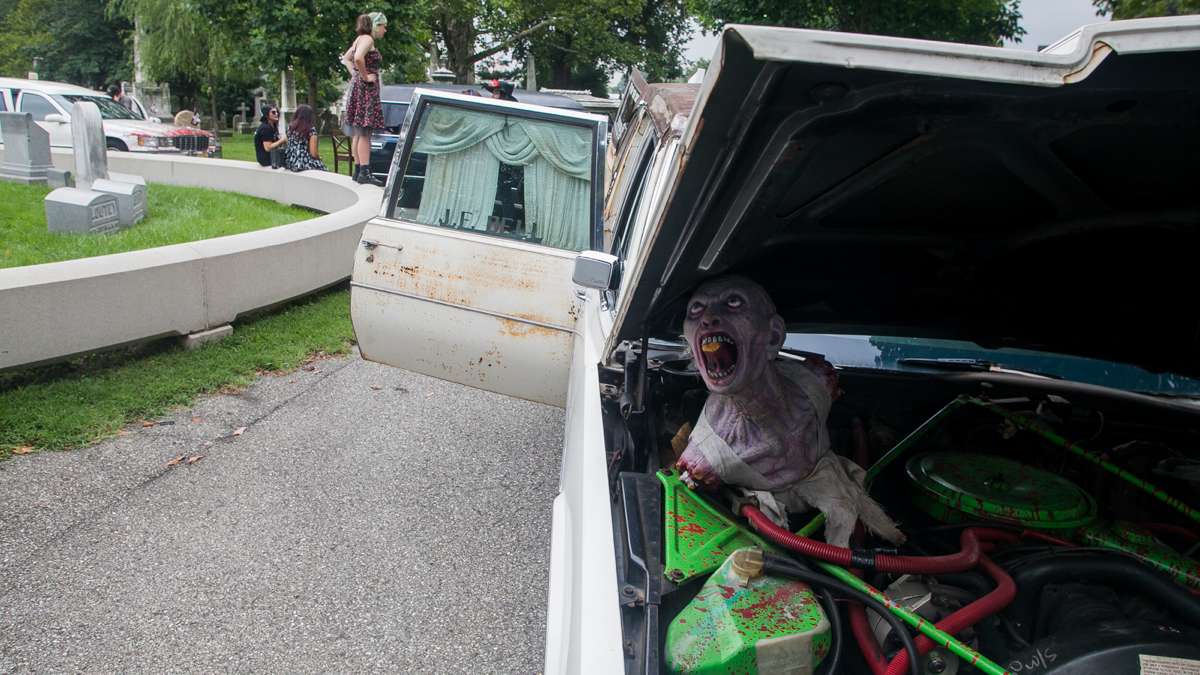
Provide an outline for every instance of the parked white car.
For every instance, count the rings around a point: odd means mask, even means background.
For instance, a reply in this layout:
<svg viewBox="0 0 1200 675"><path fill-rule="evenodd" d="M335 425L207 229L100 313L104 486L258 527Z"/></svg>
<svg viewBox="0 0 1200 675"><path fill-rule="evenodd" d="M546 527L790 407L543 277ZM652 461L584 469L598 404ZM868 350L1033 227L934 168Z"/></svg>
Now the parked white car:
<svg viewBox="0 0 1200 675"><path fill-rule="evenodd" d="M366 224L352 274L352 317L363 358L567 409L561 478L554 503L545 673L691 673L681 653L704 642L682 639L681 610L694 602L706 576L669 568L686 515L664 506L663 487L671 478L672 438L694 419L706 395L696 362L680 338L688 297L701 281L727 272L750 276L769 290L788 328L787 348L823 354L838 367L842 391L829 420L834 449L847 453L857 438L864 458L878 458L950 401L979 398L980 416L946 424L920 448L1003 454L1099 491L1098 514L1114 521L1170 520L1179 515L1117 480L1096 482L1095 464L1073 460L1039 435L1017 433L1013 420L1033 419L1099 451L1143 441L1146 454L1168 445L1195 462L1196 406L1179 399L1200 397L1200 314L1183 289L1192 288L1200 233L1200 192L1194 187L1200 132L1200 17L1090 25L1041 53L893 38L752 26L729 26L699 90L632 87L620 109L614 154L619 159L605 207L607 120L593 115L424 90L413 95L379 215ZM1177 615L1155 617L1176 632L1142 639L1157 628L1121 614L1129 629L1097 638L1093 620L1014 621L1009 635L977 632L982 660L1046 664L1046 652L1072 672L1138 672L1138 657L1200 659L1195 627ZM906 527L933 518L915 507L901 460L877 481L892 488L877 497ZM910 542L937 551L947 526L908 530ZM798 673L845 649L823 638ZM1154 473L1165 493L1195 494L1181 476ZM944 649L924 673L970 669ZM1013 608L1037 608L1043 599L1019 585ZM1105 603L1105 622L1122 611L1101 592L1088 591L1089 602ZM1142 596L1131 578L1109 590L1123 598ZM1016 410L1012 419L988 418L987 405ZM893 655L884 624L876 649ZM962 599L980 594L943 580Z"/></svg>
<svg viewBox="0 0 1200 675"><path fill-rule="evenodd" d="M203 130L176 126L143 119L141 115L132 111L113 101L106 94L75 85L39 80L0 78L0 111L29 112L37 124L47 131L52 148L71 148L70 113L71 107L75 101L91 101L100 109L108 149L117 151L173 153L188 151L211 155L218 147L211 134Z"/></svg>

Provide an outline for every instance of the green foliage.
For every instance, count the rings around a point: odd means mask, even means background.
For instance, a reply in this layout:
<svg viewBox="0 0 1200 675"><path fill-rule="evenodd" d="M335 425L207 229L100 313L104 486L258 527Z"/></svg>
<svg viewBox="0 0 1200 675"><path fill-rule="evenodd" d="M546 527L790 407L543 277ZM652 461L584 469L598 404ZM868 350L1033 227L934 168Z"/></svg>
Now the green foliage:
<svg viewBox="0 0 1200 675"><path fill-rule="evenodd" d="M323 106L331 101L318 100L322 81L345 75L339 59L355 37L354 24L359 13L382 10L389 18L389 33L377 43L385 64L409 73L417 63L423 76L424 50L430 34L423 27L423 6L416 2L387 0L364 6L361 2L346 0L285 0L281 2L251 2L247 0L192 0L203 15L239 45L257 70L271 72L293 67L297 74L297 80L306 84L310 103Z"/></svg>
<svg viewBox="0 0 1200 675"><path fill-rule="evenodd" d="M611 73L637 67L658 81L679 75L682 49L690 34L684 0L615 0L606 3L565 0L436 0L430 8L430 25L439 42L444 46L447 65L462 82L480 68L475 64L493 53L510 50L520 57L532 53L537 64L539 85L556 88L589 89L602 96Z"/></svg>
<svg viewBox="0 0 1200 675"><path fill-rule="evenodd" d="M1112 15L1114 19L1125 19L1196 14L1200 14L1200 0L1093 0L1093 4L1097 7L1099 15Z"/></svg>
<svg viewBox="0 0 1200 675"><path fill-rule="evenodd" d="M0 268L12 267L94 256L204 239L261 229L312 218L312 212L245 195L203 189L153 184L148 189L148 218L138 226L109 235L67 234L51 233L46 229L43 200L49 189L43 186L29 186L0 181Z"/></svg>
<svg viewBox="0 0 1200 675"><path fill-rule="evenodd" d="M40 58L39 75L40 79L69 82L100 89L118 80L130 78L132 65L129 43L132 25L122 17L110 17L105 14L103 3L95 0L0 0L0 75L24 78L31 68L34 57Z"/></svg>
<svg viewBox="0 0 1200 675"><path fill-rule="evenodd" d="M1019 0L839 0L689 0L693 11L706 30L715 30L727 23L763 24L920 38L998 46L1005 39L1018 41L1025 32L1020 26Z"/></svg>
<svg viewBox="0 0 1200 675"><path fill-rule="evenodd" d="M13 448L65 449L89 444L116 434L122 427L140 419L155 418L176 407L190 405L201 394L250 384L260 371L293 370L314 353L336 354L348 351L353 341L347 290L335 290L294 304L278 312L237 322L231 337L189 352L167 341L145 348L84 357L61 364L0 375L0 460L9 457Z"/></svg>

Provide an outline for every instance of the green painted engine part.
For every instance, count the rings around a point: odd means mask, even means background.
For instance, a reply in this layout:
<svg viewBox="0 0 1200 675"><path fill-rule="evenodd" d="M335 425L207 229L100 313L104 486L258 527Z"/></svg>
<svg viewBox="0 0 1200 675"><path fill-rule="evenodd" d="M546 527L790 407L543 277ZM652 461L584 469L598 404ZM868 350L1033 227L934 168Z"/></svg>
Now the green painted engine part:
<svg viewBox="0 0 1200 675"><path fill-rule="evenodd" d="M830 624L809 586L799 581L767 576L748 577L739 572L735 559L742 552L730 555L712 575L693 599L675 618L668 627L665 659L669 672L693 675L780 673L803 675L813 672L830 650Z"/></svg>
<svg viewBox="0 0 1200 675"><path fill-rule="evenodd" d="M707 574L718 568L735 549L755 546L769 550L775 550L758 536L749 532L682 482L677 471L665 470L656 474L664 487L664 520L665 576L676 584Z"/></svg>
<svg viewBox="0 0 1200 675"><path fill-rule="evenodd" d="M1081 529L1077 535L1080 542L1085 545L1119 550L1133 555L1149 566L1173 577L1177 582L1195 589L1200 589L1200 564L1179 554L1157 541L1150 532L1129 523L1118 522L1110 525L1098 523Z"/></svg>
<svg viewBox="0 0 1200 675"><path fill-rule="evenodd" d="M1083 490L1068 480L1054 474L1001 457L966 453L932 453L913 457L905 467L915 486L914 503L931 516L943 522L956 523L980 520L995 520L1033 529L1074 529L1094 522L1097 509L1094 500Z"/></svg>

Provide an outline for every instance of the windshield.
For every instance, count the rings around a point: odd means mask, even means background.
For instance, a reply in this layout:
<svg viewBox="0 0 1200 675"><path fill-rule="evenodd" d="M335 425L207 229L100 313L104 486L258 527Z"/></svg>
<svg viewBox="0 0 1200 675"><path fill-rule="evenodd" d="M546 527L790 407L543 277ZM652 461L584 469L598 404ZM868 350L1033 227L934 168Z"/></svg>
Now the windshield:
<svg viewBox="0 0 1200 675"><path fill-rule="evenodd" d="M117 119L136 120L141 119L135 113L109 98L97 95L64 94L57 97L63 102L68 109L74 102L82 101L95 103L99 109L102 120Z"/></svg>
<svg viewBox="0 0 1200 675"><path fill-rule="evenodd" d="M969 342L915 338L789 333L784 348L822 354L833 363L840 366L912 371L920 366L905 366L901 359L962 359L986 361L1003 368L1048 375L1067 380L1125 390L1164 395L1200 397L1200 380L1173 374L1149 372L1136 366L1074 356L1016 349L986 349Z"/></svg>

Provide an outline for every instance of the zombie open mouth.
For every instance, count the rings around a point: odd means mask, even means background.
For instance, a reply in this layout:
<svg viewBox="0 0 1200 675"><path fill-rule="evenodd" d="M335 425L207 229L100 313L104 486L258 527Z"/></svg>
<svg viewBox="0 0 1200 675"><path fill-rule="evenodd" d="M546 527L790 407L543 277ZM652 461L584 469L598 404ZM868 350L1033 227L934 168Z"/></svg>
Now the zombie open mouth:
<svg viewBox="0 0 1200 675"><path fill-rule="evenodd" d="M736 370L738 354L736 343L727 333L712 333L700 337L700 355L709 379L715 381L723 380L733 375Z"/></svg>

